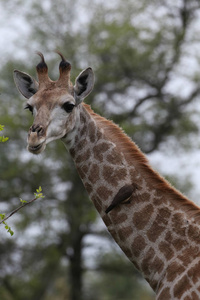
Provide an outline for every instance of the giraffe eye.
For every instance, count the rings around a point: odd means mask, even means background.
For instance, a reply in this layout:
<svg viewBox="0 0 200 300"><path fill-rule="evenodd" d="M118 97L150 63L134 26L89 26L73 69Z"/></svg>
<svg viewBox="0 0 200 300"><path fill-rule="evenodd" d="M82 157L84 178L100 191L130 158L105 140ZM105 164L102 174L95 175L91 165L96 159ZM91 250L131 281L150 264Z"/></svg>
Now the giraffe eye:
<svg viewBox="0 0 200 300"><path fill-rule="evenodd" d="M62 107L67 113L73 112L72 111L75 105L71 103L67 102L63 104Z"/></svg>
<svg viewBox="0 0 200 300"><path fill-rule="evenodd" d="M25 109L29 109L29 112L30 110L33 115L33 107L31 105L27 104L24 108Z"/></svg>

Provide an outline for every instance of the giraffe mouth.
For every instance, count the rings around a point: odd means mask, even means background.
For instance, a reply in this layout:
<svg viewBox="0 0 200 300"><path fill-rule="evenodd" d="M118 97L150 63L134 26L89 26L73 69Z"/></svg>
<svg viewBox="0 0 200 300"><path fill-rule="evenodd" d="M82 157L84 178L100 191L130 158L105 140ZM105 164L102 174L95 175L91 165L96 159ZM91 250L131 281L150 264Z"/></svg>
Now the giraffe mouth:
<svg viewBox="0 0 200 300"><path fill-rule="evenodd" d="M28 151L34 154L38 154L44 151L46 147L45 141L37 145L29 145L28 143L28 148L27 146Z"/></svg>

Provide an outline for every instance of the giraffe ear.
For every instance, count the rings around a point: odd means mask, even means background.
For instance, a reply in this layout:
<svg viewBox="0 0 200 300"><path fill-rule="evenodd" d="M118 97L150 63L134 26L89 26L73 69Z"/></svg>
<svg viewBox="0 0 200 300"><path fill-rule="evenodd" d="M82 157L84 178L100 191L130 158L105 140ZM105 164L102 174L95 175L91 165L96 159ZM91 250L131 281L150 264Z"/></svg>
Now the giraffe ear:
<svg viewBox="0 0 200 300"><path fill-rule="evenodd" d="M76 101L76 105L80 104L87 95L92 91L94 84L94 74L92 68L89 67L80 73L78 77L76 79L74 89L74 96Z"/></svg>
<svg viewBox="0 0 200 300"><path fill-rule="evenodd" d="M38 82L29 75L23 72L16 70L14 70L14 81L16 85L16 86L19 91L24 97L28 99L35 94L38 90L39 86Z"/></svg>

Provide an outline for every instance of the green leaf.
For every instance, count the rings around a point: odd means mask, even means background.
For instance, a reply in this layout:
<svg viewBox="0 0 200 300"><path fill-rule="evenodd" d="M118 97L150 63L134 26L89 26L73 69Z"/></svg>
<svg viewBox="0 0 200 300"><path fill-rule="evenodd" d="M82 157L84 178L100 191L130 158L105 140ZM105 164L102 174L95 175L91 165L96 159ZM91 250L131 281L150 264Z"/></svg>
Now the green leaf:
<svg viewBox="0 0 200 300"><path fill-rule="evenodd" d="M43 195L41 186L40 185L38 189L36 189L36 193L34 193L36 199L40 198L44 198L46 196Z"/></svg>
<svg viewBox="0 0 200 300"><path fill-rule="evenodd" d="M0 212L0 218L3 220L4 219L6 215L4 214L6 213L2 213L2 215Z"/></svg>
<svg viewBox="0 0 200 300"><path fill-rule="evenodd" d="M8 137L0 136L0 142L6 142L9 138ZM0 131L4 130L4 125L0 125Z"/></svg>
<svg viewBox="0 0 200 300"><path fill-rule="evenodd" d="M20 202L23 204L27 203L27 201L20 198Z"/></svg>
<svg viewBox="0 0 200 300"><path fill-rule="evenodd" d="M14 234L15 233L11 230L10 226L8 230L8 231L12 237Z"/></svg>
<svg viewBox="0 0 200 300"><path fill-rule="evenodd" d="M8 137L4 137L4 135L1 140L3 141L1 142L5 142L10 139Z"/></svg>
<svg viewBox="0 0 200 300"><path fill-rule="evenodd" d="M6 229L9 234L10 232L10 234L12 237L14 233L10 226L4 221L3 224L5 225L5 229ZM0 216L3 220L5 218L5 214L0 214Z"/></svg>

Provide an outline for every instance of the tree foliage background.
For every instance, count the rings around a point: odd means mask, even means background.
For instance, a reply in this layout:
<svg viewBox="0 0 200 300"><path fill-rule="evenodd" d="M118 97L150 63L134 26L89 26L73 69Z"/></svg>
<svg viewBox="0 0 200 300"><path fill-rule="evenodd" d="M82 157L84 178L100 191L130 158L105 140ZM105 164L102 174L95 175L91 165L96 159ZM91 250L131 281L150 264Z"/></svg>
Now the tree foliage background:
<svg viewBox="0 0 200 300"><path fill-rule="evenodd" d="M72 81L81 70L89 65L94 68L96 80L94 91L86 100L96 112L112 119L124 129L150 158L158 170L163 164L163 157L172 157L172 164L164 163L164 169L171 170L170 179L176 186L189 195L194 195L194 200L198 201L198 194L191 193L194 185L180 167L177 173L174 167L181 155L188 161L188 157L195 157L199 146L199 110L200 83L199 28L200 5L198 0L163 1L159 0L114 1L109 3L105 1L45 0L41 2L34 0L25 2L21 0L5 1L1 0L0 4L4 9L4 16L0 22L5 27L7 22L9 26L8 18L17 20L15 32L15 43L9 44L4 39L2 50L0 85L0 124L4 124L9 141L0 145L0 212L6 212L17 206L20 198L29 199L40 184L46 197L39 202L27 207L10 221L15 233L11 239L1 227L0 258L0 290L1 300L52 300L79 300L154 299L153 294L137 272L113 242L97 214L84 189L71 160L60 141L50 144L42 155L35 157L26 151L26 135L33 118L23 110L23 102L14 85L12 75L13 69L19 69L35 76L35 68L39 58L34 54L36 49L44 53L52 79L57 79L59 58L52 52L59 49L72 64Z"/></svg>

